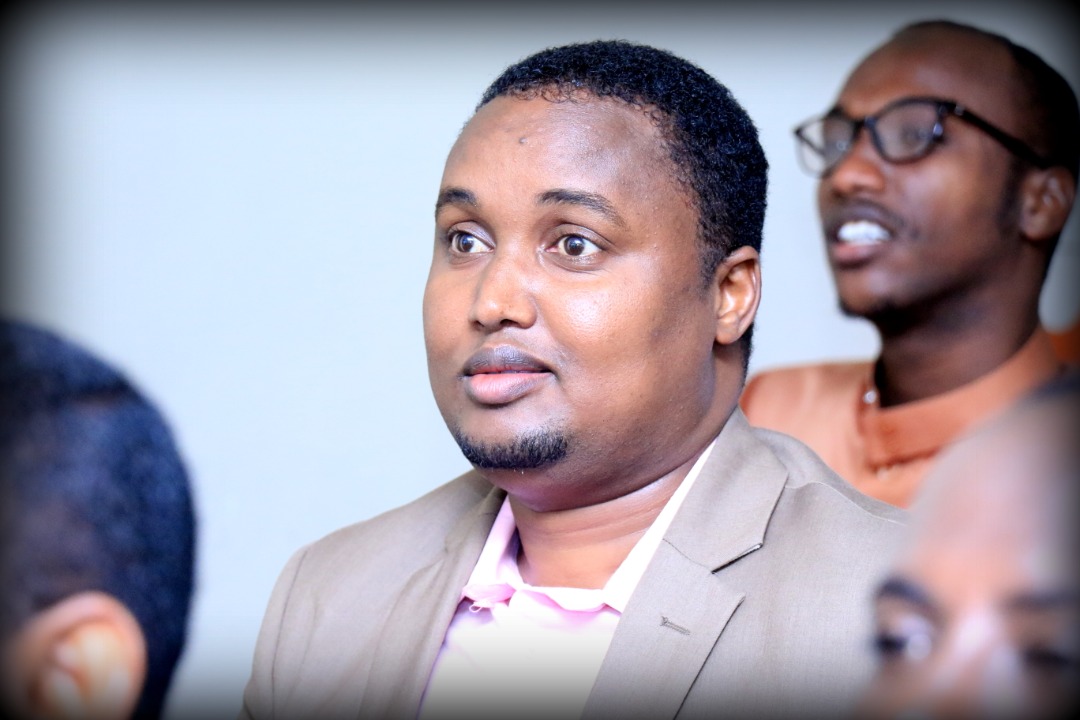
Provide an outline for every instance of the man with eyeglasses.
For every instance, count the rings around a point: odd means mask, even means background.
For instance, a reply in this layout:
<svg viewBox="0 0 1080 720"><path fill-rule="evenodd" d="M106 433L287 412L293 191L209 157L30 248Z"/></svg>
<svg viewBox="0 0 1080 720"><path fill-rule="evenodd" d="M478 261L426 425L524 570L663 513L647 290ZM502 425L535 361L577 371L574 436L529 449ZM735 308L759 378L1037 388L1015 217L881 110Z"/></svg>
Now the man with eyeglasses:
<svg viewBox="0 0 1080 720"><path fill-rule="evenodd" d="M1035 54L1000 36L951 22L933 21L906 26L857 65L830 111L799 126L795 132L803 166L819 178L818 201L829 261L843 313L871 321L880 335L880 354L873 361L823 364L770 370L752 377L740 402L752 424L779 430L800 438L860 491L899 506L909 505L931 460L945 444L1060 373L1062 366L1039 319L1039 296L1050 260L1075 198L1080 132L1076 96L1066 81Z"/></svg>

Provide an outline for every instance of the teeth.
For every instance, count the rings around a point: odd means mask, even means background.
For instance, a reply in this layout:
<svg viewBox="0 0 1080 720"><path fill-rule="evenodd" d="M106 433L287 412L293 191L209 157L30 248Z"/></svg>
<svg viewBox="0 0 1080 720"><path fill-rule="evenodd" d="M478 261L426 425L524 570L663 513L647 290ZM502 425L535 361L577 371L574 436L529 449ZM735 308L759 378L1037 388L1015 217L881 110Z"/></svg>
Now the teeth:
<svg viewBox="0 0 1080 720"><path fill-rule="evenodd" d="M874 222L862 220L848 222L841 226L836 237L842 242L861 245L875 244L889 240L891 236L888 230Z"/></svg>

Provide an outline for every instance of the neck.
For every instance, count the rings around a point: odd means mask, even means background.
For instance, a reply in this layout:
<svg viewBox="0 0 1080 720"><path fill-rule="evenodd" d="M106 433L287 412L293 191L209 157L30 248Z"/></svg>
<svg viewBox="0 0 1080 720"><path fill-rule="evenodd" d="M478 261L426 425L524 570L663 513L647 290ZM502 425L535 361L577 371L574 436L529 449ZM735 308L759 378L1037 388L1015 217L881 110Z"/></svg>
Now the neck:
<svg viewBox="0 0 1080 720"><path fill-rule="evenodd" d="M688 473L696 459L696 455L684 465L631 493L605 502L584 507L552 511L536 511L510 497L521 545L518 561L520 574L525 581L538 586L592 588L602 588L651 525Z"/></svg>
<svg viewBox="0 0 1080 720"><path fill-rule="evenodd" d="M948 392L971 382L994 370L1015 354L1030 338L1039 323L1036 307L1023 314L982 315L984 322L978 322L979 318L968 314L959 322L925 322L904 327L890 327L886 324L877 324L881 340L881 351L875 367L875 381L883 407L916 401Z"/></svg>

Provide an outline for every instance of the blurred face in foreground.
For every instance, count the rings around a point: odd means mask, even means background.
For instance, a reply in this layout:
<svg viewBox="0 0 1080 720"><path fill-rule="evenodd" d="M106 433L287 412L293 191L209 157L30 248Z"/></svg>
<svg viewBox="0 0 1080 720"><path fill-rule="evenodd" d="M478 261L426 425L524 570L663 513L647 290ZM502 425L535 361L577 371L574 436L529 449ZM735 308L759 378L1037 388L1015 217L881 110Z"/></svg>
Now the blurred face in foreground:
<svg viewBox="0 0 1080 720"><path fill-rule="evenodd" d="M881 666L864 704L869 717L1055 717L1075 699L1080 653L1080 589L1076 567L1077 530L1075 523L1080 468L1074 443L1080 429L1076 392L1014 414L951 450L935 468L916 512L914 536L876 597L877 649Z"/></svg>

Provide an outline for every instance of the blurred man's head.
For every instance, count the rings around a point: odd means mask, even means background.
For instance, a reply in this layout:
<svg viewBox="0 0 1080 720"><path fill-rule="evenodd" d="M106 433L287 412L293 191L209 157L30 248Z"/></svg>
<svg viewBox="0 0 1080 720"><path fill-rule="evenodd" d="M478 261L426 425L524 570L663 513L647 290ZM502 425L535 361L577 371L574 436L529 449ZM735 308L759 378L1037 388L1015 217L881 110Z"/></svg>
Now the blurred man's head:
<svg viewBox="0 0 1080 720"><path fill-rule="evenodd" d="M193 584L194 517L187 475L164 419L119 373L75 346L51 334L19 324L0 322L0 473L2 552L0 559L0 634L3 645L3 701L8 712L35 717L153 717L160 714L171 677L183 647Z"/></svg>
<svg viewBox="0 0 1080 720"><path fill-rule="evenodd" d="M1034 312L1050 258L1075 197L1080 129L1076 97L1066 81L1035 54L1001 36L950 22L927 22L905 27L864 59L848 77L833 106L824 117L801 127L803 157L820 178L818 202L827 248L841 306L849 314L867 318L883 329L902 330L943 310L957 314L956 307L999 310L999 303L1011 304L1010 312Z"/></svg>
<svg viewBox="0 0 1080 720"><path fill-rule="evenodd" d="M1080 531L1076 523L1080 484L1080 379L1073 377L1044 391L941 455L914 509L912 536L876 597L877 647L881 665L866 703L873 716L894 717L901 711L911 711L913 717L1056 717L1075 695L1080 677L1080 586L1076 560Z"/></svg>

